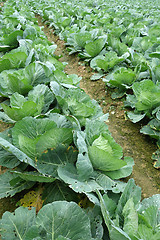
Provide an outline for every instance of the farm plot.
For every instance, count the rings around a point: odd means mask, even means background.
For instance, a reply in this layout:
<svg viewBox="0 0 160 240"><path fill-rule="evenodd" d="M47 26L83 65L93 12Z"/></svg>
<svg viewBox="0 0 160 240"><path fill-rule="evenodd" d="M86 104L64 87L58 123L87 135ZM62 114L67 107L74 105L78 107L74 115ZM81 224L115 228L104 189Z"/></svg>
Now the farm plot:
<svg viewBox="0 0 160 240"><path fill-rule="evenodd" d="M159 1L153 2L147 0L142 3L138 1L113 1L109 2L101 1L90 1L86 3L83 1L41 1L40 5L33 1L29 1L31 7L45 20L49 27L54 27L54 33L58 34L61 39L66 41L70 54L78 53L79 57L89 63L92 69L98 71L90 79L95 80L102 78L106 85L112 88L116 88L112 95L112 98L120 98L126 96L125 106L133 110L128 111L126 115L134 123L139 122L144 119L147 124L140 129L141 133L148 135L157 140L158 149L153 155L152 159L156 161L154 167L159 168L159 113L160 103L159 70L160 66L159 47Z"/></svg>
<svg viewBox="0 0 160 240"><path fill-rule="evenodd" d="M38 3L8 0L4 5L0 19L1 23L0 93L3 98L1 105L1 118L4 122L11 123L11 127L0 133L1 158L0 165L5 168L5 172L0 175L0 198L12 196L25 189L31 189L19 203L20 207L16 209L14 213L5 212L0 222L0 230L2 239L76 239L109 239L113 240L120 239L159 239L160 232L159 225L159 210L160 198L158 194L141 201L141 190L131 178L127 183L118 180L127 177L131 174L134 162L131 157L123 156L123 151L121 146L117 144L111 135L105 122L108 120L108 114L103 114L102 110L96 101L91 99L79 86L80 77L74 74L69 75L64 72L65 64L58 61L54 52L56 48L55 44L49 42L43 32L38 26L37 21L34 16L35 9L39 15L42 10L38 8L43 6ZM102 45L102 37L95 39L97 45ZM128 53L124 55L121 59L126 60ZM69 25L63 24L64 29Z"/></svg>
<svg viewBox="0 0 160 240"><path fill-rule="evenodd" d="M49 40L56 42L57 46L55 53L58 55L64 55L58 60L68 62L67 67L66 65L65 70L68 74L75 73L82 77L80 84L81 88L92 98L96 99L100 104L102 108L104 113L109 113L109 118L107 124L114 138L123 148L124 154L128 155L134 158L135 165L134 165L131 177L133 177L138 185L142 188L142 197L148 197L154 194L159 193L160 189L159 188L159 172L153 166L153 162L151 159L152 154L156 149L155 143L139 133L140 125L134 124L126 119L124 110L123 109L123 102L119 100L113 100L111 99L109 91L106 91L105 83L100 80L95 81L91 81L90 78L93 74L91 69L89 66L85 66L79 59L74 56L69 54L65 46L65 42L59 39L52 32L45 24L44 27L44 31L48 37ZM42 25L41 20L38 24Z"/></svg>

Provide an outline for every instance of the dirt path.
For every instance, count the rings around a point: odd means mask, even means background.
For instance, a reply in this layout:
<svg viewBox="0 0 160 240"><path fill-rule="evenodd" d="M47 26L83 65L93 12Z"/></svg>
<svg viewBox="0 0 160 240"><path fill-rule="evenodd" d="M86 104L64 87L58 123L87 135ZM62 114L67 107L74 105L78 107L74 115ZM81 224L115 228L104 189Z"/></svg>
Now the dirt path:
<svg viewBox="0 0 160 240"><path fill-rule="evenodd" d="M153 162L151 158L152 154L156 149L155 143L150 139L139 132L141 126L138 124L134 124L129 121L125 119L125 115L123 107L123 102L119 101L115 101L111 99L109 91L106 94L106 87L102 80L96 81L91 81L90 78L92 74L92 68L84 66L84 63L78 59L76 55L69 56L68 52L63 41L59 40L58 36L54 36L53 31L48 29L47 26L44 26L44 31L47 36L49 41L53 41L57 44L56 55L64 55L59 60L62 62L69 62L64 71L69 74L76 74L82 77L82 79L80 83L80 87L92 98L96 99L100 104L103 109L104 114L105 113L109 112L110 114L108 125L109 129L117 143L119 143L123 148L125 156L130 156L134 158L135 164L132 175L130 177L135 179L137 185L139 185L142 189L142 197L149 197L155 194L160 193L160 171L153 167ZM39 24L42 26L40 19L39 20Z"/></svg>

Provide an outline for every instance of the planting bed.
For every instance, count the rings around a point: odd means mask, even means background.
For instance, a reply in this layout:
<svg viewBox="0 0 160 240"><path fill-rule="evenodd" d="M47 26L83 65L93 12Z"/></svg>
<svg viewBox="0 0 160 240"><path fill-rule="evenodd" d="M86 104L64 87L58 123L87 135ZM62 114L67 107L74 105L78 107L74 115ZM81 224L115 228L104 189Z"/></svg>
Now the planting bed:
<svg viewBox="0 0 160 240"><path fill-rule="evenodd" d="M103 0L86 2L82 0L66 1L57 1L9 0L1 5L0 24L0 93L1 97L0 112L0 206L2 218L0 222L0 236L2 240L14 239L27 240L95 240L143 240L160 240L160 182L159 178L160 156L160 135L159 131L160 119L160 77L159 73L160 65L159 48L160 44L159 27L159 0L154 3L147 0L141 4L137 1L112 1L108 3Z"/></svg>
<svg viewBox="0 0 160 240"><path fill-rule="evenodd" d="M71 56L66 49L65 42L61 40L56 36L52 30L42 23L41 18L37 16L39 21L39 25L44 27L44 31L49 40L54 42L57 44L57 48L55 54L63 56L59 60L63 62L67 62L68 64L65 68L65 72L69 74L75 73L83 78L80 82L80 87L85 90L88 95L99 102L102 108L104 113L109 113L109 119L107 123L114 139L122 146L125 154L130 156L134 158L135 165L131 176L135 179L136 183L142 188L142 197L149 197L155 194L160 193L160 175L159 170L153 168L153 162L151 158L153 152L156 151L156 146L155 142L139 133L141 125L139 124L134 124L125 118L125 110L123 107L123 102L119 100L114 100L111 98L110 89L107 90L105 84L102 80L92 81L90 79L93 73L91 68L88 66L84 66L83 62L79 59L77 55Z"/></svg>

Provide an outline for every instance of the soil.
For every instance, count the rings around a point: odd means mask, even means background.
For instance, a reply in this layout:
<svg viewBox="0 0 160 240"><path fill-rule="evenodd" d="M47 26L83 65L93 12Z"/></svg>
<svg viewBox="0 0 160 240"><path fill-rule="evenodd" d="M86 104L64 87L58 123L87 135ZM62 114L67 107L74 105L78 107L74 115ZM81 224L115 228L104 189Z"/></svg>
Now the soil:
<svg viewBox="0 0 160 240"><path fill-rule="evenodd" d="M122 145L124 156L130 156L134 158L135 164L130 178L134 178L136 184L140 186L142 190L142 198L150 197L154 194L160 194L160 170L153 168L153 162L151 158L152 154L156 151L157 147L154 141L148 137L141 134L140 133L141 124L134 124L125 118L125 111L122 100L115 100L111 99L110 89L107 90L105 83L101 80L95 81L91 81L90 78L94 73L89 66L85 66L83 61L78 58L77 54L69 55L64 41L60 40L59 37L54 35L54 31L42 23L40 18L38 18L39 24L40 26L44 26L44 31L49 41L53 41L57 44L57 48L55 54L60 56L63 55L58 61L64 62L68 62L68 64L65 68L65 72L68 74L76 74L82 77L82 79L80 83L80 87L92 98L98 101L102 108L104 113L109 113L109 119L107 124L112 135L118 144Z"/></svg>

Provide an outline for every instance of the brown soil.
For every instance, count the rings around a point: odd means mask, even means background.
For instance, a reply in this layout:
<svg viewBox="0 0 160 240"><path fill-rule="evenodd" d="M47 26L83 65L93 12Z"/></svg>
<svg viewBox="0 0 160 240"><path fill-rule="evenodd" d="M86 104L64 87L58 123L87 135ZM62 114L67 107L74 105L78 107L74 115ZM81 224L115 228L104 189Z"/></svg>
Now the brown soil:
<svg viewBox="0 0 160 240"><path fill-rule="evenodd" d="M91 81L90 78L93 73L92 69L88 66L84 66L84 62L80 61L77 55L69 55L64 42L54 35L53 31L46 26L41 23L40 18L38 18L39 22L39 25L44 26L44 31L47 36L49 41L53 41L57 44L57 48L55 52L56 55L64 55L59 60L62 62L69 62L65 69L66 74L76 74L82 77L82 79L80 83L80 87L92 98L96 99L100 104L102 108L104 113L109 112L109 120L107 124L112 135L116 141L118 143L123 147L124 155L126 156L130 156L134 158L135 164L132 175L129 177L135 179L136 184L142 188L142 197L149 197L155 194L160 194L160 171L153 167L153 162L151 158L153 152L156 151L156 145L150 138L143 135L139 132L140 128L141 128L140 124L134 124L125 118L125 111L123 107L123 102L119 100L113 100L111 99L109 90L107 91L105 84L102 80L95 81Z"/></svg>

